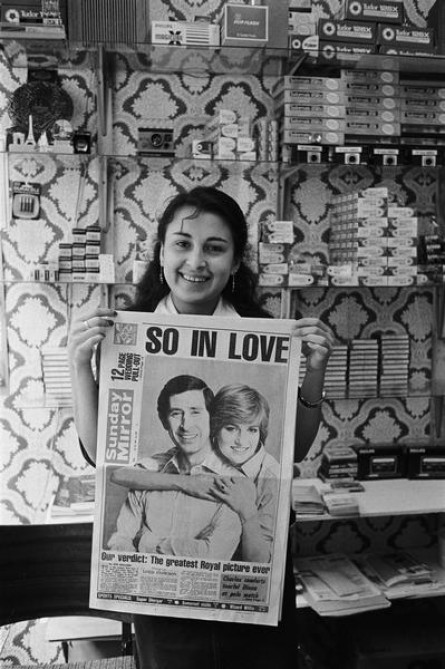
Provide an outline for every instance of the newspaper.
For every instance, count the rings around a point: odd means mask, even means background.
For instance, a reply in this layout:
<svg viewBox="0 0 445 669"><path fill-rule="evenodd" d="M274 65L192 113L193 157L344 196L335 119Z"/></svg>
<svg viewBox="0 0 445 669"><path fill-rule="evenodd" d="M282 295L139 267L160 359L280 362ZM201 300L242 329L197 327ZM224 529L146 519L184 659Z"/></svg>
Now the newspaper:
<svg viewBox="0 0 445 669"><path fill-rule="evenodd" d="M289 320L172 316L120 311L101 347L97 471L90 606L97 609L142 614L277 625L280 617L285 558L288 536L294 441L301 342L289 334L294 322ZM253 417L251 408L238 409L240 389L264 400ZM184 376L210 388L210 394L200 388L183 391Z"/></svg>
<svg viewBox="0 0 445 669"><path fill-rule="evenodd" d="M390 603L379 588L364 574L350 558L343 554L333 554L329 555L300 558L296 559L296 567L300 579L304 586L303 594L308 604L321 616L342 616L389 607Z"/></svg>

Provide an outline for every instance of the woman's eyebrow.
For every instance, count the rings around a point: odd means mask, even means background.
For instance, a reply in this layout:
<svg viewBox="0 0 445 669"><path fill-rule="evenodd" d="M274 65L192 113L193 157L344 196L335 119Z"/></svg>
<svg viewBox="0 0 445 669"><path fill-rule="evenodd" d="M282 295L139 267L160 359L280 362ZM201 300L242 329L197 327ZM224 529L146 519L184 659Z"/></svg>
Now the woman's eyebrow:
<svg viewBox="0 0 445 669"><path fill-rule="evenodd" d="M179 235L189 237L193 236L189 233L181 231L183 230L179 230L177 231L173 231L172 234L175 235Z"/></svg>
<svg viewBox="0 0 445 669"><path fill-rule="evenodd" d="M215 241L222 242L228 244L230 243L228 239L223 237L213 236L215 237L210 237L205 239L205 242L211 242ZM180 231L175 231L171 234L176 235L183 236L188 238L192 238L193 236L189 233L178 230Z"/></svg>
<svg viewBox="0 0 445 669"><path fill-rule="evenodd" d="M229 241L227 238L215 236L214 237L210 237L206 239L206 242L212 241L216 241L220 242L229 243Z"/></svg>

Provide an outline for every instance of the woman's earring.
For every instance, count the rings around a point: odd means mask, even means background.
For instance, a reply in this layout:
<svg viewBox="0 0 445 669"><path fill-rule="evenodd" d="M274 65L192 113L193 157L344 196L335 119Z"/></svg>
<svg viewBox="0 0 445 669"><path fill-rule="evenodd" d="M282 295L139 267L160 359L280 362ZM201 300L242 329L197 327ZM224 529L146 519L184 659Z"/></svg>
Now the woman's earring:
<svg viewBox="0 0 445 669"><path fill-rule="evenodd" d="M161 265L159 272L159 280L161 284L164 284L164 279L163 268Z"/></svg>
<svg viewBox="0 0 445 669"><path fill-rule="evenodd" d="M232 276L232 293L236 292L235 291L235 273L233 273Z"/></svg>

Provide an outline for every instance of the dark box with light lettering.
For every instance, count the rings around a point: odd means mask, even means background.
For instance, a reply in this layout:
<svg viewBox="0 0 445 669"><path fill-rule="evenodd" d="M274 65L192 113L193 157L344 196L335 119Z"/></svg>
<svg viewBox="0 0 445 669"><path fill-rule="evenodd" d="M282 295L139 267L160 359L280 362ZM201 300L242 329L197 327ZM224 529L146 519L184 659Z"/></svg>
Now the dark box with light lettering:
<svg viewBox="0 0 445 669"><path fill-rule="evenodd" d="M348 0L346 8L346 19L351 20L374 21L395 22L393 23L402 24L404 20L404 7L403 3L396 0L362 0Z"/></svg>
<svg viewBox="0 0 445 669"><path fill-rule="evenodd" d="M427 18L427 25L434 31L435 37L435 41L438 53L445 54L445 2L442 0L437 0L431 8Z"/></svg>
<svg viewBox="0 0 445 669"><path fill-rule="evenodd" d="M234 46L266 46L269 38L269 7L263 5L257 6L253 6L241 4L228 4L224 6L222 21L222 28L221 41L223 45Z"/></svg>
<svg viewBox="0 0 445 669"><path fill-rule="evenodd" d="M407 474L408 478L417 479L445 479L445 447L424 446L426 447L409 447L407 451Z"/></svg>
<svg viewBox="0 0 445 669"><path fill-rule="evenodd" d="M354 446L357 453L357 467L358 465L357 478L360 480L374 480L383 479L402 478L406 476L406 450L403 446L392 445L379 447L365 446Z"/></svg>

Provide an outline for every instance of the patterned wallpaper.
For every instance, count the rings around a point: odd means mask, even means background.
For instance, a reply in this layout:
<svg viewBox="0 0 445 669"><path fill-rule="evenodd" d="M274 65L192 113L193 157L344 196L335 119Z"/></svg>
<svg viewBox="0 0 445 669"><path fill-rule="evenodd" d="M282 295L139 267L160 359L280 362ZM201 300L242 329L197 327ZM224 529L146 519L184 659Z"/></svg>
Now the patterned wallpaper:
<svg viewBox="0 0 445 669"><path fill-rule="evenodd" d="M4 288L10 382L9 393L0 399L0 518L2 523L32 523L42 521L49 501L63 476L79 473L87 468L79 452L71 408L45 406L42 377L41 352L45 346L65 346L70 319L74 313L107 300L119 307L125 306L132 291L131 286L104 287L26 282L31 264L56 257L58 243L66 239L71 228L97 222L99 214L110 224L106 239L107 250L115 254L118 281L130 281L135 242L152 239L157 212L167 197L196 184L216 185L236 197L249 218L252 249L250 258L254 263L258 223L277 215L278 173L272 166L228 163L197 164L185 157L192 139L199 136L199 125L218 108L231 108L258 119L272 115L271 79L244 75L242 62L217 76L203 75L202 57L192 56L180 74L152 74L142 68L136 72L129 56L118 59L113 83L111 152L119 156L108 161L107 171L111 195L106 210L100 213L98 194L102 166L96 157L9 156L8 179L40 182L42 211L39 221L0 221L4 277L11 281ZM301 465L301 475L314 475L324 445L362 442L423 444L431 442L431 405L425 395L431 385L433 316L436 298L433 289L335 289L315 288L293 294L292 313L298 315L318 315L330 323L339 341L371 336L390 328L411 335L410 398L327 401L323 411L323 423L308 458ZM301 248L324 257L327 251L327 205L330 195L378 184L388 185L400 204L413 204L424 218L435 210L437 172L405 167L381 175L368 169L341 166L328 170L306 165L294 173L285 194L285 214L299 222ZM73 102L72 126L97 131L96 76L81 60L74 68L60 70L64 90ZM7 632L0 630L0 657L10 662L55 661L61 650L45 644L39 625L17 626ZM161 126L167 121L174 124L181 161L127 159L136 152L137 127ZM370 533L386 538L394 530L393 521L379 521L361 529L351 522L322 527L322 539L310 539L309 546L327 551L342 544L346 535L358 543ZM152 0L151 19L189 19L197 15L216 16L223 0ZM9 97L27 80L25 70L11 67L2 51L0 55L0 128L3 132L11 123L7 109ZM423 25L434 0L404 0L411 21ZM321 16L340 16L343 3L337 0L319 0L316 4ZM279 294L264 289L264 302L276 315L280 312ZM428 535L426 519L405 522L418 524L419 531ZM305 535L312 535L314 528L304 526Z"/></svg>

